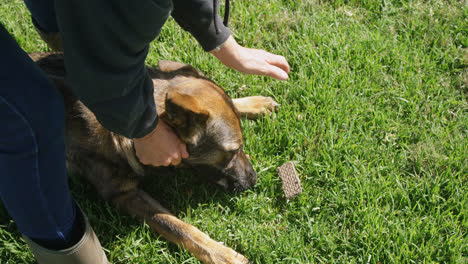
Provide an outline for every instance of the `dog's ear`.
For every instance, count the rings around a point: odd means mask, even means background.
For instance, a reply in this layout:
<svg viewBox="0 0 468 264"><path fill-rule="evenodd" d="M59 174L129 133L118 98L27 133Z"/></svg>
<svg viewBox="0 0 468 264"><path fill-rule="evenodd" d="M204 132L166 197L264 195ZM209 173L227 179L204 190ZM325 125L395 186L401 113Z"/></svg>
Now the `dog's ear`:
<svg viewBox="0 0 468 264"><path fill-rule="evenodd" d="M203 73L199 70L188 64L184 64L179 62L175 62L166 60L162 60L158 62L158 67L160 71L167 72L173 72L177 71L178 73L185 74L183 73L188 74L190 75L204 77Z"/></svg>
<svg viewBox="0 0 468 264"><path fill-rule="evenodd" d="M176 71L177 70L186 66L188 65L178 62L171 61L165 60L160 60L158 63L158 67L161 71L166 72Z"/></svg>
<svg viewBox="0 0 468 264"><path fill-rule="evenodd" d="M187 94L174 91L167 94L165 102L165 112L160 115L162 119L173 128L183 142L187 144L196 144L200 138L206 125L206 122L209 117L209 112L198 102L194 96Z"/></svg>

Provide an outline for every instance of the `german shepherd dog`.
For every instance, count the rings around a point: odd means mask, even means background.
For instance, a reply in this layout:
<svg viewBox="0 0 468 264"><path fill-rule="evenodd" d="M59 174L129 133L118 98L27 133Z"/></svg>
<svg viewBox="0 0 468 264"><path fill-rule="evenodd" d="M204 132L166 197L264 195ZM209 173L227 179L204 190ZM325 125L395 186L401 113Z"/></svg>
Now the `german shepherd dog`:
<svg viewBox="0 0 468 264"><path fill-rule="evenodd" d="M137 186L142 176L154 174L155 168L141 164L135 154L132 140L111 132L100 125L93 113L74 97L71 89L67 86L65 69L62 55L58 53L34 53L29 55L53 81L57 88L63 94L66 111L67 166L69 170L87 178L105 200L117 206L122 210L143 220L155 231L170 241L186 249L203 263L230 264L248 263L247 258L220 243L213 240L199 229L180 220ZM207 178L224 189L231 191L242 191L254 185L257 180L256 174L249 160L243 151L243 140L239 116L253 118L277 110L278 105L272 98L259 96L242 98L233 100L227 96L223 89L207 78L198 70L189 65L161 60L159 69L147 67L154 84L154 97L160 118L172 127L181 140L186 144L190 157L181 163L194 169L196 174Z"/></svg>

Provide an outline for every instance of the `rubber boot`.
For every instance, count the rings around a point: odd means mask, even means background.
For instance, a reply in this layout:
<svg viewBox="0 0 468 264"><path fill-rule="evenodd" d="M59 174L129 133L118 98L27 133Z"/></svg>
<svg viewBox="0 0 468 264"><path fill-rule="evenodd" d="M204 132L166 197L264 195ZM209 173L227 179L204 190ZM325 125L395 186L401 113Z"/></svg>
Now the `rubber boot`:
<svg viewBox="0 0 468 264"><path fill-rule="evenodd" d="M63 51L62 46L62 42L60 36L58 32L52 32L48 33L42 30L33 19L33 24L36 31L44 42L46 42L50 49L51 48L54 52L59 52Z"/></svg>
<svg viewBox="0 0 468 264"><path fill-rule="evenodd" d="M23 237L35 257L38 264L110 264L107 259L99 241L94 232L87 219L83 214L85 223L84 234L76 244L66 249L60 250L52 250L45 248L23 235Z"/></svg>

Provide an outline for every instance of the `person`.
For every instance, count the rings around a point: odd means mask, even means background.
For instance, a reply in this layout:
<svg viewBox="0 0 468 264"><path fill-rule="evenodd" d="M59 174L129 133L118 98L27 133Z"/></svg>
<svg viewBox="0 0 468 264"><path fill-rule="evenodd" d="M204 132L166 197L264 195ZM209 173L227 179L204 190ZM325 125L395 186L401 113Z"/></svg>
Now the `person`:
<svg viewBox="0 0 468 264"><path fill-rule="evenodd" d="M94 113L101 124L111 131L133 139L136 154L142 163L155 166L177 165L188 156L186 148L167 124L158 119L153 96L153 84L144 65L150 43L156 38L169 15L185 30L192 34L206 52L210 52L225 65L242 73L264 75L283 80L288 78L289 66L285 58L263 50L246 48L238 44L233 38L225 17L224 24L217 12L218 2L209 0L145 0L141 1L57 0L25 0L34 24L41 36L52 48L63 49L68 81L77 97ZM0 119L2 123L0 133L0 196L7 210L17 225L38 263L109 263L83 212L78 207L69 193L65 162L64 125L64 108L62 100L52 83L9 34L0 23Z"/></svg>

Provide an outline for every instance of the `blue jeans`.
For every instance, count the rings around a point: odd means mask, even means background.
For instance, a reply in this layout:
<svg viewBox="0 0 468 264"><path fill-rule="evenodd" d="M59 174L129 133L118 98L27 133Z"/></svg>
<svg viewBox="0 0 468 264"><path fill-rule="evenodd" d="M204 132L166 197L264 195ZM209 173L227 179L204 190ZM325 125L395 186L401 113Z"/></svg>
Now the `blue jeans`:
<svg viewBox="0 0 468 264"><path fill-rule="evenodd" d="M43 245L49 245L53 248L63 248L69 243L77 210L69 191L65 162L64 123L64 110L63 99L51 82L42 71L17 44L4 27L0 23L0 162L0 197L10 215L16 223L20 232ZM53 8L53 1L34 0L31 2L27 1L29 8L36 8L32 13L36 22L47 31L56 31L55 18L46 17L54 14L49 8Z"/></svg>

